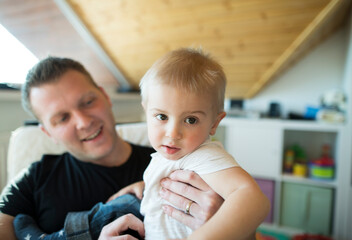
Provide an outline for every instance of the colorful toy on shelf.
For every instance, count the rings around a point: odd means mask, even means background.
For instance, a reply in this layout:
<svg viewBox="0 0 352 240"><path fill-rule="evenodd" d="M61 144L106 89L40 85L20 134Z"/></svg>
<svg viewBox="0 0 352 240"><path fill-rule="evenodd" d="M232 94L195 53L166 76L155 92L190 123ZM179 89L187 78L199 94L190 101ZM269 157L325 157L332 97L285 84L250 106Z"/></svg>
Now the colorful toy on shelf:
<svg viewBox="0 0 352 240"><path fill-rule="evenodd" d="M326 144L325 143L322 147L322 153L320 158L315 160L311 162L310 167L310 176L311 178L324 179L333 179L334 177L334 161L331 157L331 149L330 145Z"/></svg>
<svg viewBox="0 0 352 240"><path fill-rule="evenodd" d="M284 165L283 169L285 173L291 173L296 176L305 177L307 176L308 169L306 156L304 150L297 144L295 144L287 149L285 153Z"/></svg>
<svg viewBox="0 0 352 240"><path fill-rule="evenodd" d="M295 163L293 167L293 175L301 177L306 177L308 172L308 169L307 164Z"/></svg>
<svg viewBox="0 0 352 240"><path fill-rule="evenodd" d="M292 149L288 149L285 154L284 165L284 172L287 173L292 173L293 169L294 159L294 151Z"/></svg>

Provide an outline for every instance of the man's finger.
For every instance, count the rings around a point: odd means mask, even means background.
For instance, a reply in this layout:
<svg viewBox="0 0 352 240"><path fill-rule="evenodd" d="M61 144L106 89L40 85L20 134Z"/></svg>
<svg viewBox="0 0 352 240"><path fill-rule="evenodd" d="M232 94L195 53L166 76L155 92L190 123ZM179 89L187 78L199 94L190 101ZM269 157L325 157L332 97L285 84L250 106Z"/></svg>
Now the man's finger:
<svg viewBox="0 0 352 240"><path fill-rule="evenodd" d="M187 226L193 226L194 228L193 230L197 229L200 226L196 225L196 227L194 224L195 220L192 216L187 214L168 205L163 205L163 210L166 214L175 219L183 224Z"/></svg>
<svg viewBox="0 0 352 240"><path fill-rule="evenodd" d="M174 204L178 207L182 209L186 206L190 199L191 200L195 202L199 202L200 200L199 198L203 196L202 191L197 188L194 188L194 187L182 182L174 181L169 178L166 178L161 181L162 190L161 188L161 195L164 199L162 193L168 194L168 201ZM163 190L169 190L169 192L163 192Z"/></svg>
<svg viewBox="0 0 352 240"><path fill-rule="evenodd" d="M192 171L188 170L176 170L170 174L169 177L172 180L187 183L193 186L194 187L199 189L203 191L207 191L207 190L211 189L207 183L203 180L202 179L199 175Z"/></svg>
<svg viewBox="0 0 352 240"><path fill-rule="evenodd" d="M145 234L144 225L142 221L132 214L127 214L122 217L125 225L125 229L120 231L120 233L125 231L129 229L131 229L136 231L140 234L139 235L144 237Z"/></svg>
<svg viewBox="0 0 352 240"><path fill-rule="evenodd" d="M203 217L198 213L202 210L201 209L197 203L195 201L185 198L170 191L162 188L159 194L160 194L161 197L167 201L173 203L173 205L177 208L183 210L185 213L186 209L186 208L190 201L194 201L193 202L191 205L189 210L190 214L191 215L197 218ZM182 216L190 216L180 211L178 212L183 213Z"/></svg>
<svg viewBox="0 0 352 240"><path fill-rule="evenodd" d="M103 228L102 233L99 239L109 239L116 236L120 236L123 232L129 229L130 229L134 230L138 232L140 236L144 237L145 234L143 222L132 214L128 214L121 217L120 217L107 225Z"/></svg>

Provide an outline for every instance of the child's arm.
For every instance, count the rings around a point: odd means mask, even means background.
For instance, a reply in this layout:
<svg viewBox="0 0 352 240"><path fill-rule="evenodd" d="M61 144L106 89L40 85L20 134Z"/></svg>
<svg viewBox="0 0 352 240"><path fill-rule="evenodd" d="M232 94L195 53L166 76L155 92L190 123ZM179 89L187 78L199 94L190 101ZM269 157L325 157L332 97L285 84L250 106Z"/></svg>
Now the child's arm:
<svg viewBox="0 0 352 240"><path fill-rule="evenodd" d="M190 235L187 239L253 239L253 234L257 228L265 218L270 208L268 198L264 195L255 181L246 171L239 167L231 168L202 176L202 177L210 186L212 188L225 199L225 201L215 215L201 227Z"/></svg>
<svg viewBox="0 0 352 240"><path fill-rule="evenodd" d="M144 186L144 181L140 181L127 186L123 188L119 191L110 197L107 201L108 202L118 197L129 193L134 194L137 198L142 199L143 195Z"/></svg>

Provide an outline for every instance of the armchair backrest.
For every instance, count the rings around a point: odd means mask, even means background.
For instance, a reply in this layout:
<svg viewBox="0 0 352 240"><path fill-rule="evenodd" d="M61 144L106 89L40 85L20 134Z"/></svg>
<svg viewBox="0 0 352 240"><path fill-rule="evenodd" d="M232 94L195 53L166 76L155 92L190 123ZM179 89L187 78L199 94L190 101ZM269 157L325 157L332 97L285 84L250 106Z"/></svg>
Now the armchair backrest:
<svg viewBox="0 0 352 240"><path fill-rule="evenodd" d="M33 162L40 160L43 154L59 154L66 151L64 146L56 143L49 137L37 126L23 126L12 132L9 143L7 162L7 179L8 181L17 175L21 170L26 168ZM116 125L116 130L122 138L129 142L141 145L150 146L148 138L146 123L133 123Z"/></svg>

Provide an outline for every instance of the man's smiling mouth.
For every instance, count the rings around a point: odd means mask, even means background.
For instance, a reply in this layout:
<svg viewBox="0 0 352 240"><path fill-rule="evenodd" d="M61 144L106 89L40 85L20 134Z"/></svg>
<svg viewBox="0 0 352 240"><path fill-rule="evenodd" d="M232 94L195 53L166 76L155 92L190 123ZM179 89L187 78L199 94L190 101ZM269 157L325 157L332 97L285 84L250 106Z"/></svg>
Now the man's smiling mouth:
<svg viewBox="0 0 352 240"><path fill-rule="evenodd" d="M103 128L99 128L97 132L94 133L86 138L82 139L82 141L87 141L91 140L95 138L101 133L102 129Z"/></svg>

